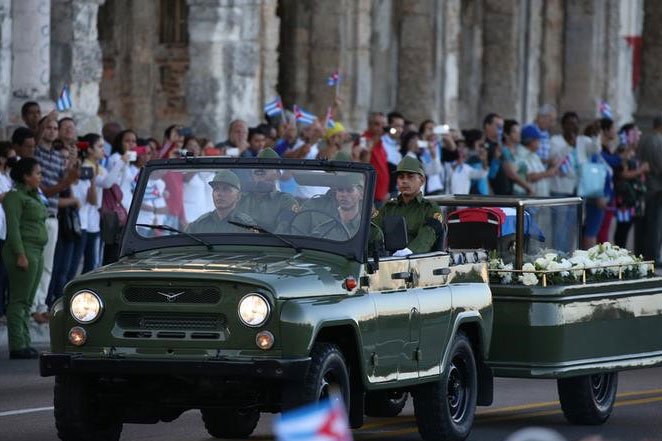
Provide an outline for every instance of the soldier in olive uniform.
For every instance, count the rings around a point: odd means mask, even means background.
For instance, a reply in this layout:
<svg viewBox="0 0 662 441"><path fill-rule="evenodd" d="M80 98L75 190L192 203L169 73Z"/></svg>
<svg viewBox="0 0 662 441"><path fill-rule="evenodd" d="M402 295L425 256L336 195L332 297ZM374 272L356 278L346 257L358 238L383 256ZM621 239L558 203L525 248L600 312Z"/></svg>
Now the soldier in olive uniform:
<svg viewBox="0 0 662 441"><path fill-rule="evenodd" d="M375 219L375 223L383 229L383 221L385 216L402 216L406 219L409 241L406 248L395 252L393 256L404 256L414 253L424 253L432 251L438 240L442 239L441 211L438 205L434 204L423 197L421 189L425 183L425 175L422 165L416 158L405 156L397 166L397 187L400 194L397 198L389 201L380 209Z"/></svg>
<svg viewBox="0 0 662 441"><path fill-rule="evenodd" d="M40 166L34 158L23 158L13 168L10 175L16 184L16 188L8 193L3 202L6 215L7 229L7 240L2 252L2 258L8 272L10 293L7 311L10 359L38 358L38 352L29 346L31 342L28 327L29 314L43 270L43 251L48 239L45 223L48 214L46 206L39 193L39 188L42 178Z"/></svg>
<svg viewBox="0 0 662 441"><path fill-rule="evenodd" d="M337 211L337 205L335 197L335 191L332 187L324 194L316 196L305 201L302 206L302 210L319 210L334 216ZM342 161L351 162L351 157L346 153L341 151L341 152L336 153L332 160L337 161Z"/></svg>
<svg viewBox="0 0 662 441"><path fill-rule="evenodd" d="M187 231L191 233L221 233L246 232L246 229L229 223L229 220L244 224L255 225L255 221L249 216L237 210L237 206L241 198L241 185L238 176L230 170L222 170L215 173L213 180L208 183L213 189L212 193L215 210L205 214L188 225Z"/></svg>
<svg viewBox="0 0 662 441"><path fill-rule="evenodd" d="M252 191L243 193L242 197L238 204L238 211L246 214L255 220L260 227L270 231L281 231L286 228L292 215L297 210L297 201L292 195L276 190L276 183L280 175L280 171L276 169L264 168L265 169L256 168L251 171ZM272 148L265 148L258 154L257 158L281 158Z"/></svg>

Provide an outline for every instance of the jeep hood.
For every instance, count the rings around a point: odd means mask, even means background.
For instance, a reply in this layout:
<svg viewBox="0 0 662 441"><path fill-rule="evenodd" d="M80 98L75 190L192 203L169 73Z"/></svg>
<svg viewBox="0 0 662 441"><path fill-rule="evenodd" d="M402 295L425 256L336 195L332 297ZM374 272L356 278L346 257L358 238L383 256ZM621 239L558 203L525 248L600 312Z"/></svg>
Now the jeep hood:
<svg viewBox="0 0 662 441"><path fill-rule="evenodd" d="M276 297L284 298L318 296L346 293L341 284L349 274L358 279L360 264L335 255L324 253L304 251L298 254L291 252L274 252L272 248L267 252L218 252L180 251L157 251L124 258L117 262L81 276L71 283L78 289L87 281L118 279L131 280L162 279L166 278L175 284L178 280L190 280L231 281L261 286L272 291Z"/></svg>

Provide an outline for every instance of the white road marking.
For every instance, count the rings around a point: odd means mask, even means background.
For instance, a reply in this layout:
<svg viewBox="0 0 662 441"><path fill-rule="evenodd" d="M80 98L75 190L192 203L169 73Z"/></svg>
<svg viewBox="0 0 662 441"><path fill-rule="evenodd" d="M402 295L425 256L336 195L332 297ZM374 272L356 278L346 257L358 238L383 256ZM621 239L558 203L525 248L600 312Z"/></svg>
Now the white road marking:
<svg viewBox="0 0 662 441"><path fill-rule="evenodd" d="M52 406L50 407L30 408L26 409L22 409L10 411L0 412L0 417L10 416L24 414L32 413L36 412L49 411L53 410L55 408Z"/></svg>

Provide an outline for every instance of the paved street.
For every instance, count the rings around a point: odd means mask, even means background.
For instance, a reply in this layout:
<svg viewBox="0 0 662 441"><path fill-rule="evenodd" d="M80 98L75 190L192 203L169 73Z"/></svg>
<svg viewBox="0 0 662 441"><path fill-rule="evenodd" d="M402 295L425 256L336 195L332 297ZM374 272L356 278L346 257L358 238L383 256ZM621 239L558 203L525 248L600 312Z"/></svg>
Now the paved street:
<svg viewBox="0 0 662 441"><path fill-rule="evenodd" d="M579 440L588 435L599 434L610 440L632 441L645 439L649 441L662 440L662 368L622 373L620 377L619 398L613 415L606 425L598 427L571 426L566 423L558 406L555 382L543 380L525 380L497 379L494 406L480 409L470 441L500 441L519 428L529 426L542 426L558 430L570 441ZM8 361L6 352L0 352L0 440L25 441L39 440L44 441L57 440L52 413L52 392L53 378L39 378L36 361ZM190 411L174 422L154 425L125 425L122 440L197 441L211 439L203 428L198 411ZM364 428L354 432L354 440L420 440L413 421L413 408L410 400L402 415L396 418L368 419ZM263 415L258 428L251 439L271 439L271 429L272 415Z"/></svg>

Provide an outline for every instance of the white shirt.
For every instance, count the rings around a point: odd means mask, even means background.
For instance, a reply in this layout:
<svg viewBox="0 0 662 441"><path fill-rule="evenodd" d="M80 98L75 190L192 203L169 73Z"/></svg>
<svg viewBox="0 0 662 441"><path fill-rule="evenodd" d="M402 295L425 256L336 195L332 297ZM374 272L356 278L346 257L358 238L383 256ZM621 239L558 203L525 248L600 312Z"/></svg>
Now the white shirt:
<svg viewBox="0 0 662 441"><path fill-rule="evenodd" d="M542 173L547 170L540 157L536 152L532 152L523 146L519 145L517 149L515 160L516 168L519 170L521 164L525 170L526 175L533 173ZM540 197L546 197L550 196L550 179L548 176L530 184L534 190L534 195ZM515 194L526 194L527 192L517 184L514 184L513 190ZM526 181L526 176L521 177Z"/></svg>
<svg viewBox="0 0 662 441"><path fill-rule="evenodd" d="M398 141L394 140L387 134L380 137L387 157L387 162L397 166L402 159L402 155L400 152L400 145Z"/></svg>
<svg viewBox="0 0 662 441"><path fill-rule="evenodd" d="M187 223L193 222L201 216L209 211L208 205L212 200L212 187L208 184L213 178L214 172L198 172L189 180L184 182L183 193L184 216Z"/></svg>
<svg viewBox="0 0 662 441"><path fill-rule="evenodd" d="M121 163L122 167L120 171L118 184L123 194L122 199L122 204L128 213L131 203L136 183L134 183L139 172L139 170L134 164L128 165L122 161L120 154L116 152L111 155L108 162L108 167L111 171L117 163Z"/></svg>
<svg viewBox="0 0 662 441"><path fill-rule="evenodd" d="M0 193L5 193L12 189L12 182L8 175L4 173L0 173ZM2 204L0 204L0 240L5 240L7 231L5 213Z"/></svg>
<svg viewBox="0 0 662 441"><path fill-rule="evenodd" d="M88 202L87 197L88 190L91 184L91 180L79 180L73 187L74 194L81 202L81 207L79 211L79 215L81 224L81 229L91 233L95 233L100 232L100 209L102 205L103 189L107 189L119 183L122 169L127 165L123 161L115 162L109 172L103 166L99 165L95 181L97 197L95 205ZM94 167L93 163L87 161L84 165Z"/></svg>
<svg viewBox="0 0 662 441"><path fill-rule="evenodd" d="M550 141L550 161L559 160L566 163L560 167L559 174L550 178L550 192L569 194L575 194L578 180L578 171L581 164L587 161L587 158L600 150L597 140L581 135L576 138L576 147L570 146L562 135L553 135Z"/></svg>
<svg viewBox="0 0 662 441"><path fill-rule="evenodd" d="M481 179L488 175L488 170L483 168L477 169L465 163L459 164L455 162L452 169L450 179L450 193L459 195L464 194L469 194L471 186L471 179Z"/></svg>

